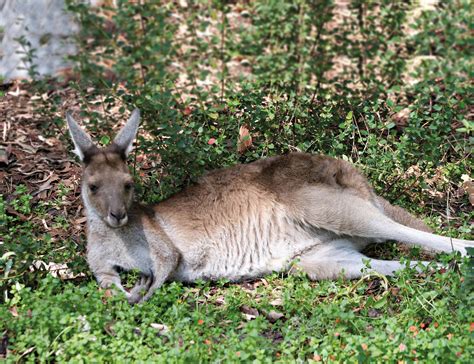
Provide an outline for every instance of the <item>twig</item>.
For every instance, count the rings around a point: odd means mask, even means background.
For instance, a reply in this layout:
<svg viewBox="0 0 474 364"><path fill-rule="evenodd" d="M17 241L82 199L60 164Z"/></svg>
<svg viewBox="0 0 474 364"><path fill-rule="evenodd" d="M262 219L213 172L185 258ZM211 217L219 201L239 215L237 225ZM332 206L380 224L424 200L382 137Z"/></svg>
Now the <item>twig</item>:
<svg viewBox="0 0 474 364"><path fill-rule="evenodd" d="M146 32L146 29L144 21L144 17L143 17L141 12L139 13L140 21L140 25L142 33L142 37L144 37ZM145 67L144 67L142 62L140 62L140 71L142 79L142 80L144 87L146 84L146 78ZM143 0L140 0L140 7L143 7Z"/></svg>
<svg viewBox="0 0 474 364"><path fill-rule="evenodd" d="M222 5L221 24L221 36L220 53L222 65L221 76L221 103L225 102L224 101L225 85L225 67L226 69L224 53L225 45L225 28L226 20L225 5Z"/></svg>
<svg viewBox="0 0 474 364"><path fill-rule="evenodd" d="M17 363L21 362L23 357L24 357L35 350L37 348L33 346L34 347L31 347L27 349L21 354L16 363Z"/></svg>
<svg viewBox="0 0 474 364"><path fill-rule="evenodd" d="M316 38L310 51L310 57L314 57L314 52L317 46L319 52L323 53L324 52L324 48L320 48L319 45L320 40L321 42L321 31L324 25L325 24L321 24L321 26L317 27L316 34ZM314 102L317 94L319 91L321 83L322 74L318 75L315 88L312 94L311 98L310 105L313 105Z"/></svg>
<svg viewBox="0 0 474 364"><path fill-rule="evenodd" d="M297 97L300 95L301 89L302 87L304 63L305 59L301 51L303 41L304 37L304 16L305 4L304 0L300 6L298 18L298 23L299 29L297 42L298 58L298 81L296 93Z"/></svg>
<svg viewBox="0 0 474 364"><path fill-rule="evenodd" d="M363 2L359 2L358 7L357 5L358 12L357 17L361 35L363 36L364 22L364 15ZM360 53L360 54L358 58L358 68L360 80L362 82L364 75L364 59L362 50L361 48Z"/></svg>

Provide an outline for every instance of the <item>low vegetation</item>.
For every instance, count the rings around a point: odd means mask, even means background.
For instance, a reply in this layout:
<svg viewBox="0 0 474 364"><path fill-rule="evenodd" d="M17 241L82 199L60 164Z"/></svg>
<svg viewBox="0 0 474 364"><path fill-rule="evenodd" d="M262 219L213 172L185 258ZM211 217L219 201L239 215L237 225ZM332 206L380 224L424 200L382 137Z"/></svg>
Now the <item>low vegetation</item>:
<svg viewBox="0 0 474 364"><path fill-rule="evenodd" d="M275 2L259 0L251 2L200 1L135 4L119 0L116 7L89 8L79 1L68 1L68 7L82 27L74 68L65 80L39 80L7 86L1 91L5 141L0 150L0 177L7 182L0 186L0 286L2 294L0 312L0 354L10 362L60 361L255 362L469 362L473 355L473 262L454 254L437 256L446 268L428 267L421 274L409 268L390 278L369 273L361 281L312 282L298 272L285 276L277 273L252 282L199 282L195 284L167 283L146 303L130 307L123 298L98 289L85 264L84 222L79 197L79 164L74 161L64 123L64 109L72 109L105 146L118 121L125 120L127 111L139 106L144 117L136 148L130 160L138 186L138 199L155 204L189 184L206 171L294 150L332 155L355 163L369 178L378 193L418 215L442 235L472 239L472 142L473 132L468 28L473 19L469 1L441 2L436 9L418 11L415 3L386 1L376 2L300 1ZM425 253L393 244L371 247L369 254L382 258L426 258ZM34 49L27 49L26 61L34 65ZM125 277L131 284L137 276L132 271Z"/></svg>

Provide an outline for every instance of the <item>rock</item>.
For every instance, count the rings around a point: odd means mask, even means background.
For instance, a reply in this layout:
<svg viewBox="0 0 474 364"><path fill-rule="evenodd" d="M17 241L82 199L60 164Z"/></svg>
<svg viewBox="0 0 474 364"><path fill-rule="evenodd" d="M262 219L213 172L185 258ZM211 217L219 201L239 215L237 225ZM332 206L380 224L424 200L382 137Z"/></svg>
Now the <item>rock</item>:
<svg viewBox="0 0 474 364"><path fill-rule="evenodd" d="M0 0L0 75L4 82L14 79L29 78L28 69L32 64L36 66L36 71L39 76L51 75L63 72L70 67L70 63L64 60L65 56L76 53L76 47L73 41L73 36L79 29L72 16L65 11L65 0L60 0ZM33 49L35 57L31 60L26 60L25 52Z"/></svg>

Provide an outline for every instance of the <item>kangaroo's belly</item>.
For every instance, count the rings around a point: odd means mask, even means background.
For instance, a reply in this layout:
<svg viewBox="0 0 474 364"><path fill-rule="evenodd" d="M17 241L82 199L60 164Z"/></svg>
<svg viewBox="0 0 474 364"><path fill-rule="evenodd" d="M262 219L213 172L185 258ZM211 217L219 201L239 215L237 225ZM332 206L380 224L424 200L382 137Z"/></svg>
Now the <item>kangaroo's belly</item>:
<svg viewBox="0 0 474 364"><path fill-rule="evenodd" d="M198 279L211 280L216 280L222 278L228 279L234 281L261 276L276 271L280 271L285 269L291 261L291 254L287 251L283 251L279 254L276 252L265 251L261 249L248 249L236 255L234 250L230 249L217 256L204 252L201 254L202 260L198 261L194 259L182 259L173 279L184 281L194 281Z"/></svg>
<svg viewBox="0 0 474 364"><path fill-rule="evenodd" d="M181 249L182 259L173 279L184 281L193 281L197 279L212 280L223 278L234 281L261 276L276 271L282 271L287 269L294 259L306 249L322 243L321 236L316 236L303 225L290 220L282 211L274 210L251 217L236 219L230 223L218 227L213 234L206 234L190 244L186 244L186 248Z"/></svg>

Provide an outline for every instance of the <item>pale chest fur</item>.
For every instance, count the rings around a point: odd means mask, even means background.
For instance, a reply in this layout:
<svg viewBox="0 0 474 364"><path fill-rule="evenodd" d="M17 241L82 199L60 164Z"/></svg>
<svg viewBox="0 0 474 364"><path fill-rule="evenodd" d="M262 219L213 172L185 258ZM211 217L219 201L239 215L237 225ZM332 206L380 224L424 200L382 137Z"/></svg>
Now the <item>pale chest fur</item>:
<svg viewBox="0 0 474 364"><path fill-rule="evenodd" d="M110 267L119 267L125 270L131 270L136 269L148 275L152 272L153 265L150 254L150 242L146 232L133 225L118 229L111 229L101 221L89 219L88 234L88 243L87 247L88 261L93 269L102 265Z"/></svg>

